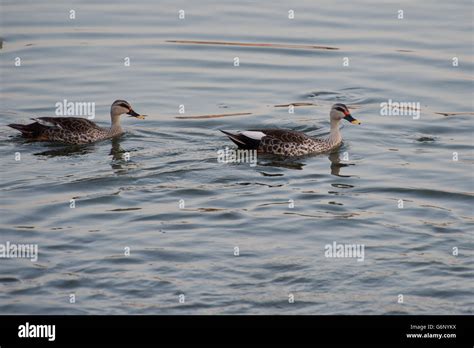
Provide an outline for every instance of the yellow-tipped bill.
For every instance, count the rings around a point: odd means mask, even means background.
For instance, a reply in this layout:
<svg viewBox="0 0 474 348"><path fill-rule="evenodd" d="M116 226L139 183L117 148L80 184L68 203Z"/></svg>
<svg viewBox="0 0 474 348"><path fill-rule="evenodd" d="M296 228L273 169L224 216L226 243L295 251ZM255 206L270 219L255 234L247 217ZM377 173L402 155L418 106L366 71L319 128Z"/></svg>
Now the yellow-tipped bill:
<svg viewBox="0 0 474 348"><path fill-rule="evenodd" d="M349 114L345 114L347 115L343 118L348 121L352 124L355 124L360 125L361 123L360 121L354 118Z"/></svg>
<svg viewBox="0 0 474 348"><path fill-rule="evenodd" d="M138 119L145 119L145 116L147 115L143 115L136 113L133 109L129 109L131 110L127 113L132 117L134 117Z"/></svg>

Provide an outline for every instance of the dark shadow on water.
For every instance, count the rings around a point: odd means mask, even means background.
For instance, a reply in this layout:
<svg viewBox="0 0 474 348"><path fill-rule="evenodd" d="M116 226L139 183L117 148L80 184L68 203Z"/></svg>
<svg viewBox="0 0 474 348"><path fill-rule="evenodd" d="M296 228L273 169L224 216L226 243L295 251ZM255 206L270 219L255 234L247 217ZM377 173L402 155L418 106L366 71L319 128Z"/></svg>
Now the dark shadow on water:
<svg viewBox="0 0 474 348"><path fill-rule="evenodd" d="M110 155L112 156L112 160L115 161L124 161L124 154L127 152L121 147L120 142L121 144L121 139L119 138L112 138L111 143L112 143L112 147L109 154Z"/></svg>
<svg viewBox="0 0 474 348"><path fill-rule="evenodd" d="M261 166L277 167L296 170L302 170L305 164L294 160L292 159L278 159L280 158L270 159L269 157L268 161L262 161L258 163Z"/></svg>
<svg viewBox="0 0 474 348"><path fill-rule="evenodd" d="M62 145L52 144L51 146L53 149L33 154L36 156L42 156L51 157L66 156L85 155L93 152L95 148L94 144L80 145Z"/></svg>
<svg viewBox="0 0 474 348"><path fill-rule="evenodd" d="M116 138L111 138L111 144L112 146L109 155L113 156L110 164L112 168L116 174L125 174L130 169L136 167L137 163L136 163L130 159L130 151L122 149L121 143L124 137L120 137Z"/></svg>
<svg viewBox="0 0 474 348"><path fill-rule="evenodd" d="M302 161L310 158L314 159L321 155L310 155L291 158L287 158L279 156L265 154L259 156L259 160L258 164L261 166L277 167L296 170L302 170L306 164ZM330 162L330 171L331 175L342 177L351 177L351 175L342 175L340 172L341 168L351 166L355 164L351 163L341 163L341 159L340 155L339 150L337 150L328 154L328 158ZM265 175L265 173L261 173L265 176L277 176L275 175Z"/></svg>
<svg viewBox="0 0 474 348"><path fill-rule="evenodd" d="M331 175L342 177L352 177L349 175L341 175L340 172L341 168L349 166L355 164L347 163L341 163L340 155L339 151L336 151L329 154L328 158L331 164L330 165Z"/></svg>
<svg viewBox="0 0 474 348"><path fill-rule="evenodd" d="M83 155L91 153L95 151L97 143L77 145L73 145L52 143L45 143L49 149L45 151L34 153L35 156L42 156L53 157L62 156ZM111 141L112 147L110 151L110 156L111 154L114 161L126 161L124 158L124 154L128 151L123 150L120 145L121 139L119 138L112 138ZM22 143L31 143L31 141L23 140Z"/></svg>
<svg viewBox="0 0 474 348"><path fill-rule="evenodd" d="M92 153L97 150L96 143L80 145L73 145L50 143L45 143L44 146L48 148L48 150L34 153L35 156L42 156L51 158L65 156L80 156ZM125 150L121 147L122 136L110 139L112 148L111 149L109 155L113 156L110 164L113 170L117 173L121 173L125 172L132 167L136 167L136 164L128 158L129 151ZM27 143L32 142L20 138L21 143Z"/></svg>

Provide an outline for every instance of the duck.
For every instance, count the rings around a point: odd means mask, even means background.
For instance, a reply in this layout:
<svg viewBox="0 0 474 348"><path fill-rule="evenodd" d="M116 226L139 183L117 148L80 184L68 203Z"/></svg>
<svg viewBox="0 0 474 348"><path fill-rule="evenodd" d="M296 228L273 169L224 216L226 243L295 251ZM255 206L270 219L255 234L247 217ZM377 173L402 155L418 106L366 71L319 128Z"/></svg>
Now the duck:
<svg viewBox="0 0 474 348"><path fill-rule="evenodd" d="M142 115L135 112L130 104L124 100L117 100L112 103L110 111L111 119L111 124L110 128L103 128L88 119L76 117L45 117L31 118L34 122L26 125L20 124L9 124L8 126L20 131L23 137L35 141L45 141L79 145L91 143L115 137L124 133L120 123L120 116L124 114L140 119L144 119L146 115Z"/></svg>
<svg viewBox="0 0 474 348"><path fill-rule="evenodd" d="M256 152L277 155L291 157L330 152L342 144L342 137L339 128L339 124L343 119L359 126L361 122L352 116L347 106L341 103L338 103L333 105L330 111L330 123L331 127L329 136L325 138L314 138L298 131L283 129L264 129L240 131L236 133L220 130L222 132L241 149L252 150L258 150Z"/></svg>

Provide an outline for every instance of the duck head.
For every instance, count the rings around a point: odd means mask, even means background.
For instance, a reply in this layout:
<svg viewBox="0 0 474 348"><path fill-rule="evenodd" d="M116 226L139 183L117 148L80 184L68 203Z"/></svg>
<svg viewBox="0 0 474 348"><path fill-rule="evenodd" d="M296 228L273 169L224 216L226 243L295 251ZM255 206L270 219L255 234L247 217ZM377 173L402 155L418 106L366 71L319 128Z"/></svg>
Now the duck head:
<svg viewBox="0 0 474 348"><path fill-rule="evenodd" d="M331 121L337 121L337 122L343 119L344 119L350 122L350 123L360 125L361 123L360 121L352 117L349 110L346 105L339 103L332 105L332 107L330 113L330 117Z"/></svg>
<svg viewBox="0 0 474 348"><path fill-rule="evenodd" d="M131 117L134 117L138 119L145 119L146 115L142 115L135 112L127 101L123 100L118 100L114 101L111 107L111 115L112 117L117 116L119 116L123 114L127 114Z"/></svg>

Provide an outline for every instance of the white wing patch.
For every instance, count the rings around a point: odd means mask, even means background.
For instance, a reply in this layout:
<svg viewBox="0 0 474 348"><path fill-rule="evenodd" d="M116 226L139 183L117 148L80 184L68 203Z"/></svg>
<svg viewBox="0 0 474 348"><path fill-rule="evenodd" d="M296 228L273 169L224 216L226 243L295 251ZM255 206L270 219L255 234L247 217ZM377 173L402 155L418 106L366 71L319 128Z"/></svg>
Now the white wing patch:
<svg viewBox="0 0 474 348"><path fill-rule="evenodd" d="M243 132L239 133L249 138L256 140L261 140L264 136L265 138L266 134L262 132L256 131L245 131Z"/></svg>
<svg viewBox="0 0 474 348"><path fill-rule="evenodd" d="M32 120L33 120L44 126L48 127L63 128L59 125L57 125L51 122L46 121L38 118L32 118Z"/></svg>

